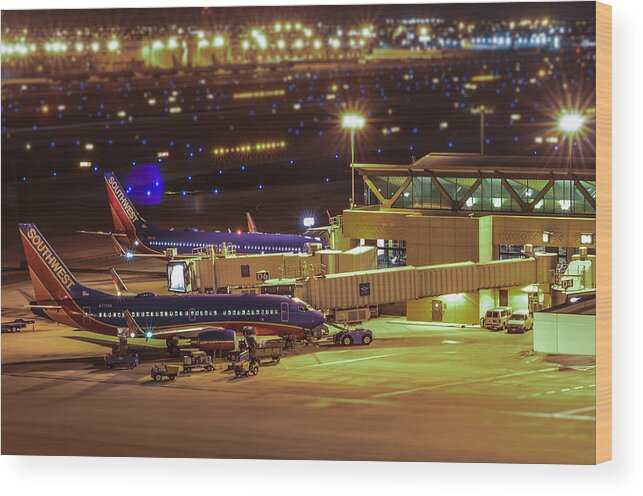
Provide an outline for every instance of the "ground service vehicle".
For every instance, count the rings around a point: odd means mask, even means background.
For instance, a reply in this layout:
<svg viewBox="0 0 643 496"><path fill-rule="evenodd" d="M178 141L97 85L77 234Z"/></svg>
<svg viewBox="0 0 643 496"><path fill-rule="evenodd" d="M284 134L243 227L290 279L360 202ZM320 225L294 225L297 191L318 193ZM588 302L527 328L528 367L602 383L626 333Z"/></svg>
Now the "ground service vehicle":
<svg viewBox="0 0 643 496"><path fill-rule="evenodd" d="M350 329L342 330L334 335L334 343L348 346L360 344L369 346L373 339L372 331L364 328Z"/></svg>
<svg viewBox="0 0 643 496"><path fill-rule="evenodd" d="M117 366L125 366L131 369L136 367L139 363L139 355L136 353L132 353L131 349L127 341L127 336L124 332L119 335L119 343L114 345L112 348L112 354L108 355L105 355L105 361L108 368L113 368Z"/></svg>
<svg viewBox="0 0 643 496"><path fill-rule="evenodd" d="M108 368L113 368L119 366L124 366L132 369L139 365L139 356L136 352L135 354L115 354L105 355L105 361Z"/></svg>
<svg viewBox="0 0 643 496"><path fill-rule="evenodd" d="M199 368L207 372L210 372L214 370L214 366L212 362L212 359L209 355L202 351L195 351L197 352L192 352L185 356L184 355L183 370L184 373L190 373L194 368Z"/></svg>
<svg viewBox="0 0 643 496"><path fill-rule="evenodd" d="M234 364L234 369L235 377L247 377L250 375L256 376L259 372L259 364L253 359L251 357L249 352L245 351L240 354L237 360Z"/></svg>
<svg viewBox="0 0 643 496"><path fill-rule="evenodd" d="M162 377L167 377L171 381L175 380L176 377L180 371L181 365L155 364L151 370L151 376L154 381L159 382L164 378Z"/></svg>
<svg viewBox="0 0 643 496"><path fill-rule="evenodd" d="M249 352L251 359L260 364L261 359L270 359L277 364L284 353L284 343L281 339L265 341L260 343L256 338L254 326L247 326L243 328L245 343ZM244 343L240 342L240 350L244 347Z"/></svg>
<svg viewBox="0 0 643 496"><path fill-rule="evenodd" d="M523 333L533 329L533 318L527 310L518 310L512 314L508 321L507 328L507 333Z"/></svg>
<svg viewBox="0 0 643 496"><path fill-rule="evenodd" d="M513 311L510 307L498 307L490 309L486 312L485 316L481 321L482 327L492 330L505 330Z"/></svg>

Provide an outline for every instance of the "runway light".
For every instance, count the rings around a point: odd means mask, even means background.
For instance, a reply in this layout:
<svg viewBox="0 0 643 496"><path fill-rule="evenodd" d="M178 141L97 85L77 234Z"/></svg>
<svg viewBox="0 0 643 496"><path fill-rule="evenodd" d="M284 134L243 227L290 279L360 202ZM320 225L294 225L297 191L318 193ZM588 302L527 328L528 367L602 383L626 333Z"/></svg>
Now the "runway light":
<svg viewBox="0 0 643 496"><path fill-rule="evenodd" d="M286 141L280 141L278 142L261 142L253 144L241 145L234 147L218 147L213 149L213 154L216 156L223 156L228 154L237 153L241 154L257 152L269 152L278 150L286 147Z"/></svg>
<svg viewBox="0 0 643 496"><path fill-rule="evenodd" d="M558 124L559 130L565 133L570 135L578 133L582 128L586 120L586 119L583 115L576 111L563 111L559 117Z"/></svg>
<svg viewBox="0 0 643 496"><path fill-rule="evenodd" d="M243 99L260 98L278 96L285 96L285 90L280 89L278 90L261 91L247 92L235 93L233 96L234 99Z"/></svg>
<svg viewBox="0 0 643 496"><path fill-rule="evenodd" d="M308 228L313 227L315 224L315 218L313 217L305 217L303 220L303 225Z"/></svg>

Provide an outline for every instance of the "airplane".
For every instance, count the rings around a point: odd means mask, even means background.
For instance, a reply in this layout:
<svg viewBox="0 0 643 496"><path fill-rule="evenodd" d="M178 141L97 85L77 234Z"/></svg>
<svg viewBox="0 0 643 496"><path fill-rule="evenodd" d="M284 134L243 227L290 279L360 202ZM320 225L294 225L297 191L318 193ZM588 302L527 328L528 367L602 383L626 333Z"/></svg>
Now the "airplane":
<svg viewBox="0 0 643 496"><path fill-rule="evenodd" d="M136 209L123 188L113 173L105 173L105 179L114 226L114 232L98 232L80 231L86 234L110 235L117 251L129 259L142 255L153 256L159 258L168 258L168 249L175 248L178 256L193 256L195 249L213 246L219 253L223 244L240 254L253 254L295 252L308 252L311 245L316 244L327 247L328 243L317 237L289 234L258 233L251 215L246 215L250 233L217 231L207 232L192 227L183 230L161 228L145 221Z"/></svg>
<svg viewBox="0 0 643 496"><path fill-rule="evenodd" d="M244 325L255 327L257 335L271 335L293 340L319 335L325 320L324 315L298 298L279 295L188 294L182 295L158 295L148 292L138 294L134 296L123 295L117 296L85 286L76 279L36 227L32 224L20 224L19 229L36 300L31 306L54 321L72 327L100 334L114 336L131 328L126 319L126 313L130 314L143 331L143 335L131 336L152 339L165 339L168 350L173 356L179 354L178 339L197 338L202 332L216 328L230 329L242 334Z"/></svg>

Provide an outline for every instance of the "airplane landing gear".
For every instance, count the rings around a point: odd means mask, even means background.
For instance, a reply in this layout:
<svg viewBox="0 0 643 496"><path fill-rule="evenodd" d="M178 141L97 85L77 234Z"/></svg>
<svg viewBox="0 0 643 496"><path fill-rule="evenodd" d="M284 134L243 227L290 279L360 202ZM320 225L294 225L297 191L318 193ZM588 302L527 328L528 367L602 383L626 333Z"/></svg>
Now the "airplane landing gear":
<svg viewBox="0 0 643 496"><path fill-rule="evenodd" d="M167 350L171 357L178 357L180 353L180 349L176 341L172 339L167 339L166 342Z"/></svg>

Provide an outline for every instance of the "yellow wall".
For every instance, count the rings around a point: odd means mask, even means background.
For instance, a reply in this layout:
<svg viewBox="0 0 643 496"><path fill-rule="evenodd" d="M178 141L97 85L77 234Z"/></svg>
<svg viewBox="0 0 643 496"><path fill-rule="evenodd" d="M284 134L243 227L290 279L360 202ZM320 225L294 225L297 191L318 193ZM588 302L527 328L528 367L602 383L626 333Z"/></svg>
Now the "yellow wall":
<svg viewBox="0 0 643 496"><path fill-rule="evenodd" d="M443 303L443 311L442 322L468 324L479 324L479 297L477 293L460 293L456 295L447 295L425 298L407 302L407 320L412 321L424 321L428 322L432 321L432 308L433 300L441 300Z"/></svg>
<svg viewBox="0 0 643 496"><path fill-rule="evenodd" d="M536 216L489 215L481 217L457 216L446 213L438 216L434 212L397 209L380 210L373 208L367 208L356 210L344 210L344 237L355 239L385 239L406 241L407 251L407 264L418 266L443 264L467 261L478 262L485 262L499 259L499 245L506 244L523 245L527 243L542 247L542 232L547 231L552 233L551 246L565 247L569 248L570 258L573 249L580 246L580 234L586 232L595 232L595 218L540 217Z"/></svg>
<svg viewBox="0 0 643 496"><path fill-rule="evenodd" d="M433 301L437 299L443 301L443 311L442 322L475 325L479 324L480 320L489 309L499 306L499 289L488 289L475 292L463 293L418 299L407 302L407 321L431 322L433 317L433 311L432 307ZM523 287L504 288L508 291L508 305L514 310L528 310L528 293L522 291Z"/></svg>

